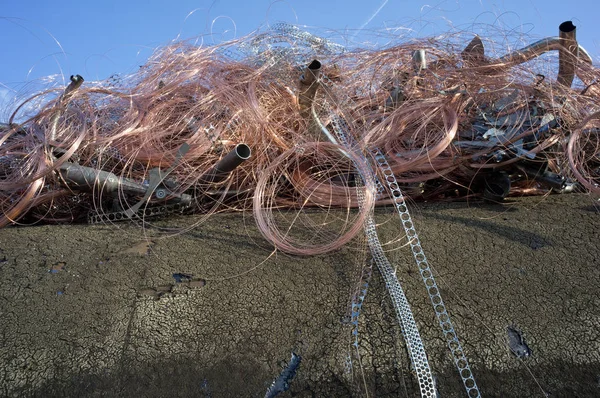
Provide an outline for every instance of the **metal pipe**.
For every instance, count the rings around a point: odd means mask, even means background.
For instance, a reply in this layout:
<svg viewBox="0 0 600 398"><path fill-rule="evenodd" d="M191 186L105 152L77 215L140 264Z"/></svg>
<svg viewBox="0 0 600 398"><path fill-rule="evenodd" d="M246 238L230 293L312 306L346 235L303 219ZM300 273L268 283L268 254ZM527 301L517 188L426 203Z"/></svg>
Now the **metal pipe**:
<svg viewBox="0 0 600 398"><path fill-rule="evenodd" d="M234 149L225 156L214 166L208 171L200 177L200 181L204 183L217 183L227 178L232 171L242 163L251 157L251 150L249 146L243 143L237 145Z"/></svg>
<svg viewBox="0 0 600 398"><path fill-rule="evenodd" d="M501 202L508 195L510 191L511 183L509 176L504 172L494 172L485 178L485 184L483 196L486 201L493 202Z"/></svg>
<svg viewBox="0 0 600 398"><path fill-rule="evenodd" d="M151 169L149 172L149 181L142 199L130 208L124 211L125 216L132 217L150 198L154 194L159 199L164 199L169 195L173 196L173 194L163 187L159 187L170 173L179 165L185 154L189 151L190 147L189 143L183 143L178 149L175 161L173 163L170 168L163 172L158 168ZM191 195L182 194L180 195L174 195L183 203L187 201L188 205L191 201Z"/></svg>
<svg viewBox="0 0 600 398"><path fill-rule="evenodd" d="M558 192L562 191L566 186L567 182L566 178L558 174L552 172L548 170L548 162L545 158L542 162L537 164L533 163L527 163L516 166L526 177L542 183L548 186Z"/></svg>
<svg viewBox="0 0 600 398"><path fill-rule="evenodd" d="M560 40L560 37L549 37L538 41L530 45L518 50L516 50L501 57L496 60L497 63L524 63L547 52L554 50L559 50L562 48ZM581 60L591 65L592 61L591 57L584 48L577 44L578 55Z"/></svg>
<svg viewBox="0 0 600 398"><path fill-rule="evenodd" d="M69 97L73 91L74 91L81 86L84 81L84 78L80 75L71 75L70 78L70 83L66 88L64 92L61 97L60 101L64 101L68 100Z"/></svg>
<svg viewBox="0 0 600 398"><path fill-rule="evenodd" d="M146 195L150 187L125 178L119 177L113 173L88 167L73 163L65 162L58 169L60 176L67 187L71 189L88 191L99 190L103 193L109 194L121 191L124 193L132 195ZM178 194L171 192L167 187L158 187L153 190L155 199L166 200L170 198L170 201L187 205L191 202L191 196L187 194Z"/></svg>
<svg viewBox="0 0 600 398"><path fill-rule="evenodd" d="M63 93L60 97L58 101L58 109L56 114L53 119L52 124L50 136L51 141L56 139L56 131L58 126L58 122L62 114L61 109L69 99L72 94L75 90L81 86L84 81L83 77L79 75L70 75L70 83L65 89Z"/></svg>
<svg viewBox="0 0 600 398"><path fill-rule="evenodd" d="M539 174L535 174L531 173L529 169L523 168L522 170L527 176L545 184L556 191L560 192L566 187L567 181L564 177L557 174L549 171L545 171Z"/></svg>
<svg viewBox="0 0 600 398"><path fill-rule="evenodd" d="M319 85L318 81L321 71L321 63L317 60L313 60L306 68L303 74L301 75L299 83L300 83L298 99L301 116L306 119L310 117L310 112L315 95Z"/></svg>
<svg viewBox="0 0 600 398"><path fill-rule="evenodd" d="M317 81L320 75L321 65L320 61L314 59L306 68L304 72L300 78L300 83L305 86L309 86L313 84L313 83Z"/></svg>
<svg viewBox="0 0 600 398"><path fill-rule="evenodd" d="M417 75L419 75L422 70L427 69L427 66L426 53L425 49L418 49L420 50L415 50L412 55L412 61L414 70Z"/></svg>
<svg viewBox="0 0 600 398"><path fill-rule="evenodd" d="M127 193L144 195L148 189L141 184L136 183L130 180L119 177L113 173L88 167L73 163L65 162L59 167L58 171L65 184L72 189L91 191L97 189L107 193L113 193L120 189Z"/></svg>
<svg viewBox="0 0 600 398"><path fill-rule="evenodd" d="M559 56L559 67L557 79L557 82L567 87L571 87L574 79L577 61L579 52L576 37L576 26L570 21L566 21L559 25L559 40L562 47L558 50Z"/></svg>

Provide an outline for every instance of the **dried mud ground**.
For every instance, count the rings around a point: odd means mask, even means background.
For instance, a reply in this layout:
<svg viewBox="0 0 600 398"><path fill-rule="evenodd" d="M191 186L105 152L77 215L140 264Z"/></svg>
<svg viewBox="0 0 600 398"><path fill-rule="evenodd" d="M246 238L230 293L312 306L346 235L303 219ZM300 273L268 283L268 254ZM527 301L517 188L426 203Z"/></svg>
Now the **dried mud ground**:
<svg viewBox="0 0 600 398"><path fill-rule="evenodd" d="M13 227L0 230L0 397L41 397L261 397L295 350L303 360L285 397L356 397L365 384L371 397L419 396L395 315L379 273L374 271L360 317L359 336L362 369L355 359L350 374L346 364L352 339L346 317L350 296L357 286L357 264L364 263L366 255L356 244L330 254L304 258L272 253L249 217L218 214L190 233L162 240L151 228L146 237L135 224ZM414 222L483 397L600 397L600 244L598 240L600 216L592 198L582 194L514 199L501 206L466 203L412 205ZM415 315L442 398L466 396L408 247L389 252ZM521 330L534 355L524 361L511 354L507 346L506 327L513 324ZM400 227L391 208L377 209L382 241L396 238ZM158 299L149 294L153 288L174 284L173 273L187 273L207 281L192 287L181 284Z"/></svg>

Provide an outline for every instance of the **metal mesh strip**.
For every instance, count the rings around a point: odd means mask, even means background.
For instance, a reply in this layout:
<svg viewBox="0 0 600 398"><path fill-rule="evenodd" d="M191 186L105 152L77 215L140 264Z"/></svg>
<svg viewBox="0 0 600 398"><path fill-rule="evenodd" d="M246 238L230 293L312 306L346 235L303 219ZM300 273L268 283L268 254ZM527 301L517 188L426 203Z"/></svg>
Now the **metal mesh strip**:
<svg viewBox="0 0 600 398"><path fill-rule="evenodd" d="M425 255L407 207L402 193L395 177L385 157L378 148L372 151L378 166L382 172L388 186L411 247L411 251L419 269L423 281L428 293L439 323L451 352L456 366L462 379L465 388L469 397L475 398L481 396L465 355L440 294L439 289Z"/></svg>
<svg viewBox="0 0 600 398"><path fill-rule="evenodd" d="M125 211L102 213L91 212L88 216L88 224L97 224L110 222L127 221L134 219L138 216L141 220L152 217L160 217L172 214L180 213L188 209L190 206L180 203L149 207L140 209L135 215L131 216Z"/></svg>
<svg viewBox="0 0 600 398"><path fill-rule="evenodd" d="M358 328L359 318L363 303L365 299L372 274L372 267L373 261L368 261L368 265L363 267L359 285L357 290L353 296L351 307L351 313L350 322L352 326L352 333L354 341L352 345L357 348L359 344L358 339Z"/></svg>
<svg viewBox="0 0 600 398"><path fill-rule="evenodd" d="M370 213L365 222L364 229L372 256L384 280L397 316L400 325L404 334L408 352L414 367L419 384L421 396L435 398L436 394L434 382L423 343L419 333L418 328L409 304L401 285L393 268L386 256L378 237L372 209L369 209ZM335 132L342 144L349 150L357 147L352 144L352 138L346 133L347 129L343 120L335 116L331 120ZM364 185L376 186L376 175L371 169L369 175L359 175L358 181L372 182ZM357 189L359 207L364 210L364 190Z"/></svg>
<svg viewBox="0 0 600 398"><path fill-rule="evenodd" d="M365 222L365 231L372 255L382 275L396 311L397 316L404 334L409 354L417 376L422 397L436 397L434 382L423 344L412 312L410 306L395 272L391 264L385 255L377 234L374 220L371 215Z"/></svg>

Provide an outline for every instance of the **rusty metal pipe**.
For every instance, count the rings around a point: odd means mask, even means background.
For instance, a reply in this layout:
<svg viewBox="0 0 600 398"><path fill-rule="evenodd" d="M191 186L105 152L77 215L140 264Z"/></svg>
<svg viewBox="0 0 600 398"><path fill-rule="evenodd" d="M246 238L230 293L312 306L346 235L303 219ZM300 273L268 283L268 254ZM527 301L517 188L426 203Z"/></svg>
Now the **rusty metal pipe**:
<svg viewBox="0 0 600 398"><path fill-rule="evenodd" d="M574 79L577 61L579 52L578 45L576 38L576 26L570 21L565 21L559 27L559 41L562 47L558 49L559 57L559 67L557 79L557 82L567 87L571 87Z"/></svg>
<svg viewBox="0 0 600 398"><path fill-rule="evenodd" d="M513 63L517 64L526 62L543 54L544 53L555 50L560 50L562 46L561 47L560 37L548 37L550 38L545 38L521 49L509 53L504 56L497 59L496 62L501 63ZM584 48L577 44L578 55L581 60L591 65L592 61L591 57Z"/></svg>

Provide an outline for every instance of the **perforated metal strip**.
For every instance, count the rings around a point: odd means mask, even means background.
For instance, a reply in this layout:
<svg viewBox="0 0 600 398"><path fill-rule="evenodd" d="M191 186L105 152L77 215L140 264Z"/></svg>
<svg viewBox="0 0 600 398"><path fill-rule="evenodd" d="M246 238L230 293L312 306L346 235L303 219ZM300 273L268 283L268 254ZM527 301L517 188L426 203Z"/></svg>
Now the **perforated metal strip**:
<svg viewBox="0 0 600 398"><path fill-rule="evenodd" d="M432 304L459 373L469 397L474 398L481 396L465 355L440 294L438 287L425 255L407 207L402 193L395 177L385 157L378 148L372 151L377 162L378 168L382 171L409 241L412 253L415 259Z"/></svg>
<svg viewBox="0 0 600 398"><path fill-rule="evenodd" d="M364 266L362 270L359 286L353 297L351 305L351 315L350 322L352 326L353 346L358 348L359 344L358 337L358 330L359 318L363 303L366 296L369 284L372 274L372 269L373 261L371 260Z"/></svg>
<svg viewBox="0 0 600 398"><path fill-rule="evenodd" d="M372 255L382 275L396 311L398 319L405 337L408 351L417 376L422 397L436 397L435 387L427 356L412 312L410 306L394 270L391 264L385 255L376 231L376 226L373 217L369 216L365 223L365 231Z"/></svg>
<svg viewBox="0 0 600 398"><path fill-rule="evenodd" d="M172 204L142 208L132 215L124 211L103 213L91 212L88 215L88 224L95 224L111 222L128 221L138 218L144 220L151 217L163 217L163 216L181 213L189 208L189 206L179 203Z"/></svg>
<svg viewBox="0 0 600 398"><path fill-rule="evenodd" d="M373 216L373 209L369 209L369 214L366 219L364 227L369 247L374 260L384 280L397 315L398 320L404 334L408 352L415 370L419 384L421 397L436 398L435 387L427 356L411 309L402 287L391 264L387 258L377 235L376 226ZM343 145L350 150L357 147L352 143L352 138L347 134L344 121L334 115L332 122L336 135ZM376 186L377 177L371 169L369 175L360 175L358 181L364 181L366 186ZM364 190L358 189L357 192L359 207L364 210ZM334 138L329 139L336 143Z"/></svg>
<svg viewBox="0 0 600 398"><path fill-rule="evenodd" d="M376 160L378 168L382 171L394 201L410 245L414 257L425 285L439 322L466 390L469 397L473 398L481 396L460 343L440 294L438 288L424 253L407 207L404 201L404 197L393 173L383 154L377 149L373 149L372 153ZM341 142L348 147L353 147L352 137L347 134L348 129L344 120L338 117L331 109L332 123ZM378 196L383 193L384 188L378 178L374 175ZM326 76L322 75L321 80L327 80ZM326 133L327 129L321 125L322 130ZM421 378L419 378L419 383L422 388ZM366 225L366 229L374 226ZM318 123L318 117L313 113ZM413 356L411 352L411 361ZM413 360L416 369L416 364Z"/></svg>

